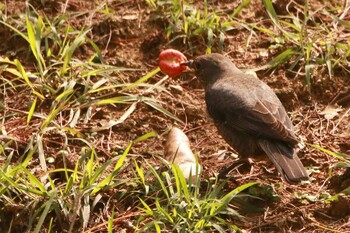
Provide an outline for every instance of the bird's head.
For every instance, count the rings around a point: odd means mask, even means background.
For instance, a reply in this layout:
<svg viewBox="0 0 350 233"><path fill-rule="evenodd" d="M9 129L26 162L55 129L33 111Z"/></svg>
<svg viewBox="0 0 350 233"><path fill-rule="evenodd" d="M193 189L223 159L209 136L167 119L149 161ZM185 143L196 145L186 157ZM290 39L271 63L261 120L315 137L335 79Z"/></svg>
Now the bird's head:
<svg viewBox="0 0 350 233"><path fill-rule="evenodd" d="M193 70L195 74L201 81L205 86L209 85L216 81L216 80L229 75L227 74L235 71L239 71L235 66L230 60L230 59L220 54L214 53L213 54L203 55L198 57L193 60L181 63L182 66L187 66Z"/></svg>

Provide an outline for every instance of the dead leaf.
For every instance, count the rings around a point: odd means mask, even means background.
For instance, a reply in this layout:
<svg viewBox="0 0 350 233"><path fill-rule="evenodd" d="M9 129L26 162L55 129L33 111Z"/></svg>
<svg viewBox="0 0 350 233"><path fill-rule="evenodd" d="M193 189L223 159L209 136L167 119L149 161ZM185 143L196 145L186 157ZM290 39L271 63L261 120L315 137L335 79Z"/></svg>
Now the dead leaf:
<svg viewBox="0 0 350 233"><path fill-rule="evenodd" d="M342 111L342 109L337 105L327 105L324 110L319 114L323 115L324 115L324 116L327 120L331 120L336 116L339 114L337 113Z"/></svg>
<svg viewBox="0 0 350 233"><path fill-rule="evenodd" d="M127 20L134 20L138 19L138 15L134 14L128 14L130 15L126 15L122 16L122 19Z"/></svg>
<svg viewBox="0 0 350 233"><path fill-rule="evenodd" d="M173 127L170 131L168 135L167 140L165 144L165 150L164 154L166 159L171 163L178 165L183 174L186 179L191 179L193 184L195 184L197 178L200 173L200 168L197 164L196 159L190 147L190 143L188 138L183 132L183 131L175 127Z"/></svg>

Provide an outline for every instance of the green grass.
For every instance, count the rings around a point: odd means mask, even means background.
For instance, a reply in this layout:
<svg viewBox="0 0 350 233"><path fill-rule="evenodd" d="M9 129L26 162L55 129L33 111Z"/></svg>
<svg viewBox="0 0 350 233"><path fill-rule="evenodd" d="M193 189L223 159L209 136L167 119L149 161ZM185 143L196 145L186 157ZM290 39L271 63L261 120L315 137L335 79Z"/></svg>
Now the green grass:
<svg viewBox="0 0 350 233"><path fill-rule="evenodd" d="M165 29L166 36L170 39L170 44L172 41L181 40L186 44L187 44L192 51L196 49L197 45L194 45L198 43L206 46L206 52L210 54L213 46L222 50L224 45L225 36L224 32L232 28L229 22L222 22L221 16L214 10L209 5L206 0L202 3L204 9L200 9L194 5L183 0L178 0L176 1L148 1L152 7L156 9L156 14L155 18L159 17L167 22L167 25Z"/></svg>
<svg viewBox="0 0 350 233"><path fill-rule="evenodd" d="M148 1L152 7L156 9L156 16L167 20L166 31L167 36L171 39L169 43L181 39L188 47L190 51L206 48L203 52L211 53L213 48L217 51L221 52L225 43L225 39L228 33L234 29L245 29L249 34L246 41L246 49L249 49L251 38L255 37L259 40L262 35L270 39L270 46L266 49L274 55L268 63L254 70L271 69L284 65L289 70L297 74L305 76L305 84L310 88L314 77L324 68L328 70L329 79L333 77L334 69L341 69L348 74L350 73L349 66L350 45L348 39L343 37L341 33L350 30L350 24L345 20L338 17L336 13L341 9L345 12L346 11L339 6L333 9L322 7L318 9L309 9L308 4L298 6L298 12L292 11L285 15L278 15L275 10L271 0L265 0L263 1L266 12L269 16L272 27L268 26L266 21L260 22L247 23L244 18L240 13L244 8L251 4L250 0L244 1L230 12L225 11L218 9L216 5L211 5L205 0L200 4L191 3L190 1L179 0L177 1ZM303 15L298 14L303 11Z"/></svg>
<svg viewBox="0 0 350 233"><path fill-rule="evenodd" d="M170 94L163 85L165 78L152 85L147 82L159 72L158 68L140 76L134 83L127 78L139 70L105 64L101 50L89 36L91 29L86 26L76 29L70 21L88 13L64 14L54 17L46 15L28 4L25 13L18 15L1 15L0 26L11 32L12 37L25 45L18 51L7 51L16 58L0 57L0 95L5 99L0 104L0 224L8 227L3 232L21 231L40 232L114 232L120 230L125 222L129 223L129 228L141 232L205 232L241 231L235 222L241 218L236 202L244 190L257 183L248 183L228 191L223 183L210 176L204 183L204 177L195 184L188 183L176 165L165 165L157 155L151 155L153 163L132 151L133 147L159 136L154 132L149 132L109 149L101 148L101 141L108 141L113 127L122 125L140 106L148 106L163 116L181 124L180 119L166 108L166 104L158 99L154 92ZM307 84L311 85L313 76L318 69L326 67L331 78L335 69L344 69L348 74L350 48L349 42L335 36L341 26L349 30L349 24L328 11L321 9L314 12L304 7L305 18L301 19L294 15L278 16L269 0L264 2L272 27L246 22L240 17L240 12L250 4L250 0L245 0L229 13L216 9L204 0L200 7L188 1L148 1L149 7L156 12L155 16L167 22L165 31L170 43L182 40L192 52L200 47L195 44L199 41L205 52L224 51L226 34L237 27L248 32L251 37L262 33L271 39L270 51L279 51L266 65L257 69L275 68L285 64L291 70L305 74ZM88 126L96 109L106 109L110 107L119 112L120 117L94 127ZM336 21L339 27L335 29L329 21L315 22L316 13ZM345 161L334 166L349 166L348 157L318 148ZM100 13L110 16L108 5L104 1ZM89 55L80 56L82 47L89 49ZM249 36L245 45L249 47L250 41Z"/></svg>
<svg viewBox="0 0 350 233"><path fill-rule="evenodd" d="M303 67L297 71L299 72L302 70L305 74L306 85L311 86L313 76L318 74L317 69L324 67L328 70L329 78L332 78L335 67L350 71L345 68L350 64L347 58L350 54L350 46L347 40L341 36L341 32L350 29L350 24L346 21L338 18L335 14L338 9L326 9L322 7L318 9L310 9L306 3L303 9L299 9L304 12L303 18L299 17L295 14L291 13L285 16L278 16L270 0L263 0L264 4L273 24L278 30L275 36L279 36L282 43L275 44L282 47L288 46L293 49L291 53L286 53L278 62L271 64L272 67L286 62L290 63L289 69L292 70L299 64ZM336 21L336 27L334 23Z"/></svg>
<svg viewBox="0 0 350 233"><path fill-rule="evenodd" d="M121 124L141 105L147 105L166 117L181 122L176 116L163 107L163 103L149 94L156 92L168 92L162 86L163 79L154 85L146 82L159 72L159 68L149 72L131 84L121 76L138 70L104 64L100 49L89 37L90 28L75 28L67 22L75 19L76 15L62 15L52 18L38 11L28 4L23 17L8 17L0 20L0 24L12 33L14 38L21 38L27 50L18 52L24 53L26 58L0 58L0 87L6 100L1 105L0 128L0 195L1 223L9 227L0 230L9 232L23 230L34 232L62 232L91 231L105 229L110 232L118 228L118 220L121 213L134 219L134 228L140 230L153 229L159 232L162 229L193 229L222 230L226 226L236 230L239 228L228 222L219 215L239 216L229 203L241 191L252 184L244 185L227 194L221 193L222 185L216 183L202 195L199 186L193 189L188 187L183 177L175 167L163 173L149 165L138 165L140 160L144 164L148 164L140 156L129 153L133 145L156 136L156 132L150 132L123 145L119 149L103 150L98 146L99 132ZM121 118L112 120L98 128L86 129L85 125L92 119L94 109L111 105L122 110ZM135 212L119 211L116 204L108 205L110 198L123 202L134 199L131 208ZM98 219L96 210L105 205L105 221L96 226L91 225L92 218ZM91 57L76 56L82 46L88 47L92 53ZM184 200L191 208L187 209L180 205ZM15 209L16 215L7 214L10 209ZM27 104L19 105L16 101L23 101ZM136 219L133 215L145 217Z"/></svg>
<svg viewBox="0 0 350 233"><path fill-rule="evenodd" d="M27 66L17 59L1 58L0 65L4 75L1 75L1 88L6 96L16 95L17 99L26 99L29 104L15 110L4 101L2 108L1 125L2 130L0 152L4 162L0 168L1 192L1 209L18 205L23 206L17 217L7 219L11 230L12 221L18 218L27 219L25 228L37 233L43 228L51 230L63 227L68 224L67 231L74 232L76 227L86 229L92 212L105 190L115 188L131 180L118 177L132 144L131 142L121 155L110 152L110 159L104 160L96 151L95 140L91 134L82 132L83 124L91 119L91 109L106 105L125 105L125 112L120 119L110 122L99 130L108 129L124 121L135 109L138 103L144 103L177 120L175 116L162 107L157 99L141 96L149 90L158 88L155 84L151 86L144 83L160 70L151 72L134 83L128 83L114 78L121 72L129 72L135 69L111 66L102 63L98 64L92 62L94 57L100 57L100 49L87 37L88 28L78 30L63 22L70 16L66 15L52 20L36 11L28 4L23 22L15 19L0 20L0 23L12 31L14 36L20 36L28 44L29 54L33 56L35 70L28 71ZM24 146L24 151L20 152L14 150L22 141L6 131L3 123L9 122L14 118L20 119L22 127L31 131L26 135L29 143ZM93 57L82 60L74 56L75 51L82 45L90 46L94 53ZM80 148L76 153L79 158L73 168L68 167L66 158L78 144ZM59 134L62 141L57 143L56 152L47 152L51 134ZM50 163L57 163L58 158L62 160L62 166L49 171ZM150 133L136 140L136 142L156 135ZM39 169L44 172L44 176L34 173L31 169ZM131 92L134 87L140 89L136 94ZM50 177L61 177L54 180ZM108 168L110 173L106 174Z"/></svg>
<svg viewBox="0 0 350 233"><path fill-rule="evenodd" d="M196 184L191 184L191 181L187 182L178 166L176 165L171 165L171 169L162 173L161 176L150 166L149 167L157 182L154 182L157 188L155 193L149 196L144 199L140 198L142 206L138 208L144 213L138 220L140 229L139 230L143 232L160 232L165 229L171 232L197 232L208 231L227 232L228 229L235 231L240 231L239 227L226 219L237 219L241 217L234 205L230 204L233 199L240 197L240 193L244 190L258 183L257 182L249 183L243 185L225 194L224 189L225 182L220 183L216 180L210 182L203 185L198 178Z"/></svg>

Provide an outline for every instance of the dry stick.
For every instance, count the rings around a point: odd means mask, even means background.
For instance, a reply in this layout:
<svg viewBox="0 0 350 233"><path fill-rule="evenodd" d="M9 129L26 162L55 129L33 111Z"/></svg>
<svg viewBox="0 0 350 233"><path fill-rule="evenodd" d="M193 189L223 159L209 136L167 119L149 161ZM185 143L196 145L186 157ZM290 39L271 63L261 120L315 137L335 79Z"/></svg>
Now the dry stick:
<svg viewBox="0 0 350 233"><path fill-rule="evenodd" d="M63 12L61 13L65 14L69 0L66 0L63 10Z"/></svg>
<svg viewBox="0 0 350 233"><path fill-rule="evenodd" d="M138 19L139 17L138 24L138 28L140 29L141 28L141 24L143 17L142 18L143 15L142 14L143 12L141 7L139 3L137 3L137 7L139 11Z"/></svg>
<svg viewBox="0 0 350 233"><path fill-rule="evenodd" d="M350 9L350 0L346 0L344 3L344 9L343 13L339 16L339 19L343 19L347 14Z"/></svg>
<svg viewBox="0 0 350 233"><path fill-rule="evenodd" d="M334 132L337 128L338 126L346 115L350 112L350 107L343 115L339 120L337 123L333 128L330 133L334 133Z"/></svg>
<svg viewBox="0 0 350 233"><path fill-rule="evenodd" d="M108 52L108 47L110 43L112 35L112 30L110 24L109 25L109 35L104 51L104 53Z"/></svg>
<svg viewBox="0 0 350 233"><path fill-rule="evenodd" d="M143 92L140 92L143 94L150 93L154 88L158 86L169 78L169 76L167 75L155 84L153 85Z"/></svg>

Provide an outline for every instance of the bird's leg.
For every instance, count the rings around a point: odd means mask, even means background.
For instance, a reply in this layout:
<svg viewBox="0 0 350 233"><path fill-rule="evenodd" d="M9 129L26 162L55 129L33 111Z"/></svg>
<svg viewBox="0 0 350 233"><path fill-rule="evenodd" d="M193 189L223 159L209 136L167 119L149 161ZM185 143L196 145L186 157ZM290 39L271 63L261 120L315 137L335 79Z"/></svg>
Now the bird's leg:
<svg viewBox="0 0 350 233"><path fill-rule="evenodd" d="M251 167L250 170L250 174L252 174L254 169L253 167L254 161L250 158L241 158L233 163L228 167L224 169L219 173L218 178L221 179L225 178L227 174L233 170L234 169L245 164L247 164Z"/></svg>

